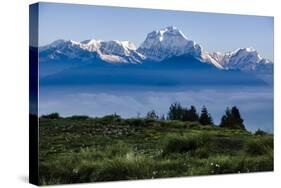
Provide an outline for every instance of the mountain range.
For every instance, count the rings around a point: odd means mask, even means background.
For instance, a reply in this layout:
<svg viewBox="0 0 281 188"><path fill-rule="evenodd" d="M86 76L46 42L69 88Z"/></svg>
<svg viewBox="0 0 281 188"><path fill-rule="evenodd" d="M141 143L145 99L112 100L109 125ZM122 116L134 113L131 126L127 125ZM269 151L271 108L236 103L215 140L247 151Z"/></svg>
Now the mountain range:
<svg viewBox="0 0 281 188"><path fill-rule="evenodd" d="M116 40L106 41L92 39L79 42L71 40L58 40L39 48L40 70L40 74L45 77L42 83L54 83L58 83L60 79L63 83L67 80L77 77L79 82L86 82L83 79L87 78L87 82L96 82L103 79L110 81L106 75L110 73L113 79L112 82L118 80L123 83L127 79L133 80L137 83L147 79L147 82L155 82L155 84L160 84L159 76L163 76L163 71L170 75L175 75L166 78L167 82L180 84L183 79L185 83L198 82L198 74L208 74L214 76L200 79L209 79L208 83L222 83L221 78L228 78L228 83L238 82L236 83L248 82L261 83L267 79L272 80L273 68L273 62L264 58L253 48L240 48L227 53L219 52L208 53L200 45L186 37L180 30L172 26L165 28L148 33L146 38L142 44L137 48L131 41L120 41ZM192 70L196 69L197 77L189 77L184 73L179 71L184 69L194 76ZM149 75L146 79L141 75ZM156 73L162 70L161 75ZM255 79L250 77L255 74ZM173 74L171 70L177 70ZM121 70L126 67L126 71ZM101 72L105 73L101 77ZM178 80L181 76L181 81Z"/></svg>

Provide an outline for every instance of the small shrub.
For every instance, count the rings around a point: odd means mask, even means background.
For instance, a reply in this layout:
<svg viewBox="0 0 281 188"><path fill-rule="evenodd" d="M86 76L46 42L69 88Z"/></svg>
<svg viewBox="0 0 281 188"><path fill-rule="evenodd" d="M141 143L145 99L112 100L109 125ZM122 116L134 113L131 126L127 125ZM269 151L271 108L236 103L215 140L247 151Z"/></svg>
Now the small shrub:
<svg viewBox="0 0 281 188"><path fill-rule="evenodd" d="M126 125L127 124L134 127L142 127L146 126L146 123L144 119L140 118L134 118L125 120L126 121Z"/></svg>
<svg viewBox="0 0 281 188"><path fill-rule="evenodd" d="M218 154L223 153L231 154L235 154L243 149L245 142L246 141L242 138L240 138L221 136L215 136L211 138L209 144L208 142L208 146L209 152L214 154L214 153Z"/></svg>
<svg viewBox="0 0 281 188"><path fill-rule="evenodd" d="M96 147L88 148L84 148L79 151L75 156L77 159L78 160L98 160L106 158L113 158L117 156L121 156L126 155L126 153L133 151L132 150L127 144L121 141L120 141L115 144L110 145L100 148L94 148Z"/></svg>
<svg viewBox="0 0 281 188"><path fill-rule="evenodd" d="M121 157L117 157L111 160L106 161L102 166L96 177L95 181L109 181L137 179L152 178L153 172L152 168L153 164L151 160L146 158L142 156L137 156L133 154L135 153L129 153L125 156Z"/></svg>
<svg viewBox="0 0 281 188"><path fill-rule="evenodd" d="M86 120L90 118L89 116L83 115L74 115L70 117L68 117L68 119L75 120Z"/></svg>
<svg viewBox="0 0 281 188"><path fill-rule="evenodd" d="M60 113L55 112L55 113L48 114L46 115L42 115L41 118L52 119L57 119L61 118L59 114Z"/></svg>
<svg viewBox="0 0 281 188"><path fill-rule="evenodd" d="M132 150L128 145L123 142L122 143L121 141L116 144L111 145L106 147L105 150L107 156L109 157L122 156L127 154L127 153L132 151Z"/></svg>
<svg viewBox="0 0 281 188"><path fill-rule="evenodd" d="M269 153L268 155L259 156L247 158L244 163L245 165L245 172L256 172L269 171L273 171L274 164L273 163L273 153Z"/></svg>
<svg viewBox="0 0 281 188"><path fill-rule="evenodd" d="M200 126L199 123L195 122L190 124L189 123L189 128L198 128Z"/></svg>
<svg viewBox="0 0 281 188"><path fill-rule="evenodd" d="M184 122L176 120L167 120L165 121L161 121L160 124L162 127L166 127L173 128L171 127L176 128L187 128L189 123L188 122Z"/></svg>
<svg viewBox="0 0 281 188"><path fill-rule="evenodd" d="M177 135L171 135L164 141L163 154L173 153L177 153L192 152L196 150L198 148L203 145L206 138L205 136L205 138L201 135L185 135L181 136Z"/></svg>
<svg viewBox="0 0 281 188"><path fill-rule="evenodd" d="M258 129L254 134L254 135L263 136L267 135L268 133L260 129Z"/></svg>
<svg viewBox="0 0 281 188"><path fill-rule="evenodd" d="M103 117L100 119L101 123L105 125L118 123L121 122L122 119L120 118L122 117L116 114L111 114L113 115L107 115Z"/></svg>
<svg viewBox="0 0 281 188"><path fill-rule="evenodd" d="M149 119L158 120L159 118L159 117L155 111L153 109L151 112L150 110L147 114L146 118Z"/></svg>
<svg viewBox="0 0 281 188"><path fill-rule="evenodd" d="M144 119L145 125L148 126L154 126L156 124L157 120L153 119Z"/></svg>
<svg viewBox="0 0 281 188"><path fill-rule="evenodd" d="M236 173L243 172L245 171L244 162L244 158L242 157L234 157L226 155L218 155L220 156L213 157L209 159L208 160L207 167L205 168L209 168L209 174L219 174Z"/></svg>
<svg viewBox="0 0 281 188"><path fill-rule="evenodd" d="M261 171L272 171L273 169L273 159L271 155L267 155L251 157L241 156L233 156L221 155L223 156L218 156L210 158L208 160L207 166L204 168L209 168L209 170L208 174L218 174L237 173L259 172Z"/></svg>
<svg viewBox="0 0 281 188"><path fill-rule="evenodd" d="M246 153L248 153L250 155L254 156L267 154L270 150L271 149L269 144L271 144L264 142L267 140L262 141L261 139L252 139L248 141L247 141L245 145L245 149Z"/></svg>
<svg viewBox="0 0 281 188"><path fill-rule="evenodd" d="M194 152L192 156L194 157L201 158L199 159L204 158L208 158L210 155L210 150L209 152L210 149L206 147L201 147L199 148Z"/></svg>

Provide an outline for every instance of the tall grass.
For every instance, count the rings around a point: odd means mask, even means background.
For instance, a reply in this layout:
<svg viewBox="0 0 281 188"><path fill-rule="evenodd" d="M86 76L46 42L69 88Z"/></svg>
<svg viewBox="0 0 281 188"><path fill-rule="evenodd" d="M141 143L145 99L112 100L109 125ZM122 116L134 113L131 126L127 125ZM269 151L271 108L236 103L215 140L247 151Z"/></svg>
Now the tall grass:
<svg viewBox="0 0 281 188"><path fill-rule="evenodd" d="M245 147L244 149L247 154L254 156L258 156L266 154L269 154L273 152L273 139L264 137L266 138L259 138L247 140L246 144L245 142Z"/></svg>
<svg viewBox="0 0 281 188"><path fill-rule="evenodd" d="M149 160L145 157L140 155L136 155L133 153L127 153L126 156L118 157L106 161L101 168L97 177L95 180L98 181L108 181L132 179L137 179L152 178L153 172L153 166L154 164L152 160Z"/></svg>
<svg viewBox="0 0 281 188"><path fill-rule="evenodd" d="M206 141L208 140L208 136L207 135L189 134L180 135L176 134L171 134L173 135L168 135L166 139L164 140L163 145L163 154L165 155L171 153L189 153L193 152L197 149L203 146Z"/></svg>

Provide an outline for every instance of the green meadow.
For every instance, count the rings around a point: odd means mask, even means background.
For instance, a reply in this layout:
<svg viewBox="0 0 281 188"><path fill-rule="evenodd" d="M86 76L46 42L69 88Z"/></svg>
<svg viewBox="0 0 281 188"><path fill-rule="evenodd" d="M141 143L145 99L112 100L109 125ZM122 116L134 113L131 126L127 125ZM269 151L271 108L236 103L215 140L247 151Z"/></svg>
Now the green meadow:
<svg viewBox="0 0 281 188"><path fill-rule="evenodd" d="M39 179L41 185L93 182L146 179L208 175L273 171L273 135L259 130L254 133L249 132L245 129L233 129L221 127L213 125L203 125L196 121L169 120L157 118L135 118L125 119L115 115L111 115L99 118L94 118L85 116L59 117L40 117L40 121L39 132L40 136L39 149Z"/></svg>

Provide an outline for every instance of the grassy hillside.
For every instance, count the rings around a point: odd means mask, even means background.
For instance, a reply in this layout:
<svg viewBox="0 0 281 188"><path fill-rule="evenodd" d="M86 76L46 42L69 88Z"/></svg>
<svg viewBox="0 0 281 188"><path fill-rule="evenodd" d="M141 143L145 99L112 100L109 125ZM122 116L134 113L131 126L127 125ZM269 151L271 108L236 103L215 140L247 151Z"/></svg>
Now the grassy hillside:
<svg viewBox="0 0 281 188"><path fill-rule="evenodd" d="M202 175L272 171L273 169L273 135L265 134L256 135L242 130L236 130L220 128L215 126L201 125L196 122L190 122L163 120L141 119L143 118L131 119L122 119L118 117L111 116L107 116L103 118L90 118L77 116L70 118L60 118L56 119L40 118L40 151L39 158L40 184L50 184L73 183L107 181L142 179Z"/></svg>

